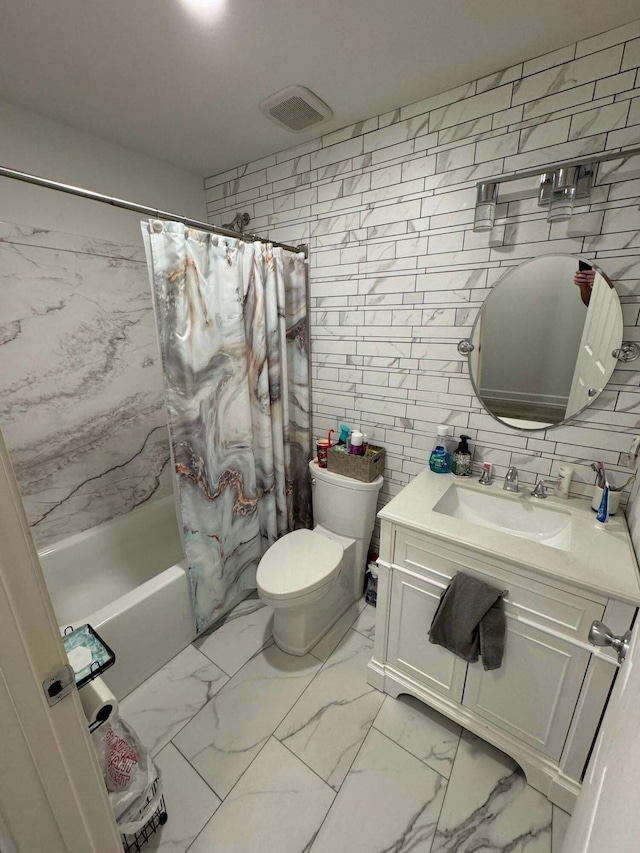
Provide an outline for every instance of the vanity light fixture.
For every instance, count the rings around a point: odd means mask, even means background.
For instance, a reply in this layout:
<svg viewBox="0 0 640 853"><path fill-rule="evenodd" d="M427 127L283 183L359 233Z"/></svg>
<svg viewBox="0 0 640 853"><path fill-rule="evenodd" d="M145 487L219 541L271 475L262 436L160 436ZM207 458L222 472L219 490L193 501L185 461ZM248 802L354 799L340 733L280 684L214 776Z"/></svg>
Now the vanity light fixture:
<svg viewBox="0 0 640 853"><path fill-rule="evenodd" d="M473 231L489 231L494 227L495 208L500 185L529 178L538 178L540 182L538 201L540 207L548 206L548 220L552 222L569 219L573 211L573 205L576 200L589 199L599 163L620 160L621 164L633 157L640 156L640 145L619 151L604 152L600 154L589 155L587 159L579 159L553 163L548 166L522 170L508 175L496 176L476 184L477 192Z"/></svg>
<svg viewBox="0 0 640 853"><path fill-rule="evenodd" d="M578 167L561 167L554 173L548 208L547 221L554 222L567 220L571 218L577 189Z"/></svg>
<svg viewBox="0 0 640 853"><path fill-rule="evenodd" d="M540 177L539 206L548 206L548 221L552 222L566 220L571 217L575 200L589 200L597 166L597 162L592 162L587 164L560 166L554 171L545 172Z"/></svg>
<svg viewBox="0 0 640 853"><path fill-rule="evenodd" d="M495 219L495 212L498 190L497 183L483 183L477 184L477 192L473 230L476 232L482 232L489 231L493 228Z"/></svg>

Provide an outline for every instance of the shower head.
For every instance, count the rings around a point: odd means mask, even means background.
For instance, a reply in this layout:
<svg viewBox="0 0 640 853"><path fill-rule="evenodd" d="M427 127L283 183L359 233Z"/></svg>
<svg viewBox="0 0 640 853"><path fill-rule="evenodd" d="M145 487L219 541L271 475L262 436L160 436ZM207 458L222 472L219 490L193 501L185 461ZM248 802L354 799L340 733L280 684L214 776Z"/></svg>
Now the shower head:
<svg viewBox="0 0 640 853"><path fill-rule="evenodd" d="M242 234L249 223L251 219L250 215L246 212L244 213L237 213L232 222L222 225L222 227L238 232Z"/></svg>

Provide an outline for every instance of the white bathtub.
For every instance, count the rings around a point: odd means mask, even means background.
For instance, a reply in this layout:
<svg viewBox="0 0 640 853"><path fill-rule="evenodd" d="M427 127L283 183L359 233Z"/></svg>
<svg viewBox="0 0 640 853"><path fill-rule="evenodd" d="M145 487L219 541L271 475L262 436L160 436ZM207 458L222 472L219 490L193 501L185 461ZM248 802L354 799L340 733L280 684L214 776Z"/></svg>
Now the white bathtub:
<svg viewBox="0 0 640 853"><path fill-rule="evenodd" d="M66 539L42 550L39 554L48 588L60 626L91 624L116 654L116 664L104 674L104 679L120 700L188 645L196 637L186 566L175 515L173 496L136 509L128 514Z"/></svg>

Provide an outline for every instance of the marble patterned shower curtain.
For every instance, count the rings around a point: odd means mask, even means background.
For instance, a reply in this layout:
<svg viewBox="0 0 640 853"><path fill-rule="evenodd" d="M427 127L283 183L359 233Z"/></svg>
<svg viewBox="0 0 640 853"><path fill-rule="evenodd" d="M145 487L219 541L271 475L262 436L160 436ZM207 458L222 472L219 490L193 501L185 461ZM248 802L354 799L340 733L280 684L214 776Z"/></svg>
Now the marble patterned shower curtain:
<svg viewBox="0 0 640 853"><path fill-rule="evenodd" d="M260 557L276 539L295 528L311 526L310 487L307 466L310 457L307 288L306 261L303 254L288 252L265 243L248 243L186 228L183 224L152 221L142 226L151 278L165 382L165 392L185 546L198 634L219 618L246 590L255 588L255 574Z"/></svg>

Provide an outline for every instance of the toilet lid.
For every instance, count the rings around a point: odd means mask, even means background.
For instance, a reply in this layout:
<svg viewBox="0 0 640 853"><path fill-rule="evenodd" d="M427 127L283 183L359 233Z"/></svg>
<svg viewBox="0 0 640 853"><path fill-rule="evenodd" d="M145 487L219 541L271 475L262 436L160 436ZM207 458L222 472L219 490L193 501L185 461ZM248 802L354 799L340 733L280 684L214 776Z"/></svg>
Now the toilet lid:
<svg viewBox="0 0 640 853"><path fill-rule="evenodd" d="M338 571L343 557L343 548L339 543L311 530L301 529L287 534L272 545L260 561L257 572L257 582L260 589L268 596L278 599L297 597L314 590L329 582Z"/></svg>

